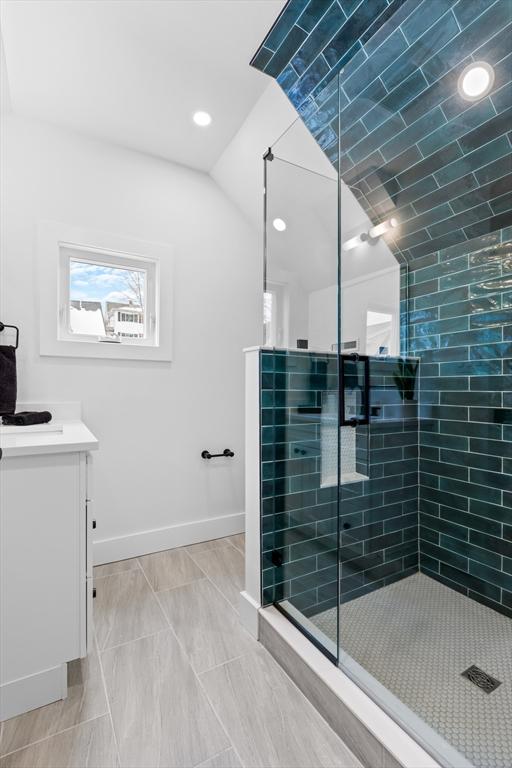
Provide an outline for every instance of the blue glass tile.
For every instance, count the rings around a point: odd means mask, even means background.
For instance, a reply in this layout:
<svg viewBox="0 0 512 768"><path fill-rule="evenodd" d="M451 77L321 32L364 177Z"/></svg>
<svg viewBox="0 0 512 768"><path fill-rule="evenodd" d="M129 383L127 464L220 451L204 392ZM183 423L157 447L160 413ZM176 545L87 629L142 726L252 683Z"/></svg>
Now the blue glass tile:
<svg viewBox="0 0 512 768"><path fill-rule="evenodd" d="M424 65L427 50L433 54L457 35L459 28L451 12L447 12L440 18L417 40L382 73L381 77L387 88L391 89L418 67L422 67L425 73ZM432 78L427 78L428 82L432 82Z"/></svg>
<svg viewBox="0 0 512 768"><path fill-rule="evenodd" d="M481 125L484 122L489 120L495 113L491 102L488 98L479 102L462 113L448 123L435 130L418 143L419 148L425 156L444 146L454 139L458 138L462 136L461 143L462 148L466 151L464 143L465 139L464 135L471 129ZM494 137L490 136L488 140Z"/></svg>
<svg viewBox="0 0 512 768"><path fill-rule="evenodd" d="M451 167L456 159L461 157L462 153L457 142L452 143L439 150L397 177L398 181L403 188L413 184L422 178L433 173L439 184L446 183L439 179L442 175L443 171L439 170ZM446 181L452 181L449 177ZM439 174L434 174L437 170Z"/></svg>
<svg viewBox="0 0 512 768"><path fill-rule="evenodd" d="M391 64L399 54L406 50L408 46L406 39L400 29L397 29L370 57L360 69L353 73L347 73L348 76L342 80L343 87L347 95L351 100L356 98L365 87L373 80L380 75L383 70Z"/></svg>
<svg viewBox="0 0 512 768"><path fill-rule="evenodd" d="M474 21L477 17L497 1L495 0L471 0L471 2L458 2L454 7L454 14L461 28L462 29Z"/></svg>
<svg viewBox="0 0 512 768"><path fill-rule="evenodd" d="M508 84L491 94L491 99L497 113L504 111L512 102L512 83L508 83Z"/></svg>
<svg viewBox="0 0 512 768"><path fill-rule="evenodd" d="M318 110L318 106L314 99L309 96L306 100L302 102L297 111L304 121L306 120L314 114ZM282 71L277 80L279 83L279 78L283 74ZM284 92L289 89L283 87Z"/></svg>
<svg viewBox="0 0 512 768"><path fill-rule="evenodd" d="M470 173L440 188L435 185L435 191L425 195L414 201L414 207L419 214L441 204L450 201L450 205L452 204L454 197L461 196L461 194L478 186L478 183L474 175Z"/></svg>
<svg viewBox="0 0 512 768"><path fill-rule="evenodd" d="M408 15L408 4L407 0L387 0L388 5L374 20L361 37L361 41L364 46L368 56L379 46L400 23L400 21ZM386 22L393 17L391 23Z"/></svg>
<svg viewBox="0 0 512 768"><path fill-rule="evenodd" d="M459 34L454 33L446 46L421 67L429 82L434 81L454 66L466 55L473 52L481 42L493 36L496 32L510 23L512 16L510 2L497 2L477 19Z"/></svg>
<svg viewBox="0 0 512 768"><path fill-rule="evenodd" d="M436 107L429 112L392 139L382 146L382 153L386 160L390 160L431 132L433 125L441 125L446 122L440 107Z"/></svg>
<svg viewBox="0 0 512 768"><path fill-rule="evenodd" d="M300 105L318 83L328 73L328 67L322 56L320 55L291 89L288 93L289 98L296 107Z"/></svg>
<svg viewBox="0 0 512 768"><path fill-rule="evenodd" d="M492 211L495 215L509 211L512 207L512 198L509 191L508 192L492 200L490 204Z"/></svg>
<svg viewBox="0 0 512 768"><path fill-rule="evenodd" d="M315 135L333 120L337 117L338 111L338 104L337 93L334 93L320 108L303 118L305 121L308 128L313 135Z"/></svg>
<svg viewBox="0 0 512 768"><path fill-rule="evenodd" d="M265 67L265 73L271 76L276 77L285 67L290 62L290 58L303 42L307 36L307 33L299 27L293 26L289 31L282 43L269 61Z"/></svg>
<svg viewBox="0 0 512 768"><path fill-rule="evenodd" d="M415 11L402 23L401 28L408 41L411 45L433 25L444 13L450 9L453 4L453 0L436 0L436 2L431 2L431 0L425 0L420 3Z"/></svg>
<svg viewBox="0 0 512 768"><path fill-rule="evenodd" d="M460 242L466 240L465 232L455 231L447 234L441 237L416 246L411 249L411 255L413 259L419 257L421 257L428 253L438 250L446 245L455 244Z"/></svg>
<svg viewBox="0 0 512 768"><path fill-rule="evenodd" d="M495 293L508 288L512 288L512 275L499 278L496 280L490 280L480 283L476 283L470 286L469 292L470 298L475 298L479 296L484 296L491 293Z"/></svg>
<svg viewBox="0 0 512 768"><path fill-rule="evenodd" d="M387 92L381 81L377 79L373 82L364 90L360 93L354 101L348 102L347 96L347 105L342 107L340 119L342 125L348 127L365 114L386 95Z"/></svg>
<svg viewBox="0 0 512 768"><path fill-rule="evenodd" d="M287 3L270 32L264 41L264 45L272 51L276 51L288 34L291 28L301 14L307 4L308 0L292 0L292 2Z"/></svg>
<svg viewBox="0 0 512 768"><path fill-rule="evenodd" d="M489 328L444 334L440 338L440 347L457 346L475 344L485 344L485 343L501 341L501 328ZM446 386L446 382L442 383Z"/></svg>
<svg viewBox="0 0 512 768"><path fill-rule="evenodd" d="M469 329L469 318L465 316L449 318L448 319L422 323L415 326L414 329L415 337L424 336L435 335L452 331L460 331Z"/></svg>
<svg viewBox="0 0 512 768"><path fill-rule="evenodd" d="M344 174L344 180L347 184L354 185L374 170L378 170L383 164L383 158L378 150L366 157L356 166L351 169L349 173Z"/></svg>
<svg viewBox="0 0 512 768"><path fill-rule="evenodd" d="M512 376L489 376L485 377L475 377L471 379L471 390L490 391L494 390L509 391L512 389ZM494 340L499 340L499 333L498 338Z"/></svg>
<svg viewBox="0 0 512 768"><path fill-rule="evenodd" d="M364 158L368 156L382 144L380 143L400 131L404 126L403 121L399 115L393 115L384 124L379 127L378 131L374 131L366 138L361 141L351 149L350 156L354 163L358 163Z"/></svg>
<svg viewBox="0 0 512 768"><path fill-rule="evenodd" d="M360 5L363 0L339 0L341 6L346 16L349 17L356 9Z"/></svg>
<svg viewBox="0 0 512 768"><path fill-rule="evenodd" d="M311 32L318 22L321 19L328 9L328 3L324 0L309 0L308 4L298 19L296 23L307 32Z"/></svg>
<svg viewBox="0 0 512 768"><path fill-rule="evenodd" d="M459 144L465 153L471 152L478 147L506 133L510 128L512 117L512 107L499 114L465 135L459 140Z"/></svg>
<svg viewBox="0 0 512 768"><path fill-rule="evenodd" d="M465 362L453 362L441 363L441 376L472 376L483 375L487 376L501 373L501 362L498 358L497 360L473 360Z"/></svg>
<svg viewBox="0 0 512 768"><path fill-rule="evenodd" d="M484 166L475 172L475 176L480 184L485 184L499 178L508 172L509 168L504 168L504 164L502 160L496 160Z"/></svg>
<svg viewBox="0 0 512 768"><path fill-rule="evenodd" d="M426 80L420 70L416 70L402 83L389 94L365 116L363 120L367 128L371 131L387 120L390 115L400 110L413 98L427 86Z"/></svg>
<svg viewBox="0 0 512 768"><path fill-rule="evenodd" d="M273 51L263 46L258 50L251 63L254 67L258 69L263 70L265 66L273 55Z"/></svg>
<svg viewBox="0 0 512 768"><path fill-rule="evenodd" d="M288 92L289 90L297 80L298 78L297 74L291 65L285 67L277 77L277 81L284 91Z"/></svg>
<svg viewBox="0 0 512 768"><path fill-rule="evenodd" d="M477 314L473 315L470 320L470 327L472 328L489 327L503 325L511 321L512 316L510 310L502 310L504 311L499 311Z"/></svg>
<svg viewBox="0 0 512 768"><path fill-rule="evenodd" d="M386 0L372 0L371 5L363 1L358 7L356 11L350 17L324 49L324 55L330 67L333 67L341 58L358 40L361 35L365 32L369 25L380 12L386 8Z"/></svg>
<svg viewBox="0 0 512 768"><path fill-rule="evenodd" d="M483 185L476 189L451 200L450 204L455 213L462 211L475 206L487 200L491 200L491 207L494 213L499 212L494 210L495 198L502 199L498 196L502 196L512 191L512 172L494 181ZM470 175L474 180L474 175Z"/></svg>
<svg viewBox="0 0 512 768"><path fill-rule="evenodd" d="M510 153L510 145L504 135L488 143L471 153L454 162L439 170L434 174L436 179L440 186L481 167ZM503 172L503 162L502 164L502 174Z"/></svg>
<svg viewBox="0 0 512 768"><path fill-rule="evenodd" d="M388 6L374 21L368 28L368 30L362 35L361 39L369 56L379 47L380 47L389 36L411 12L411 0L387 0Z"/></svg>
<svg viewBox="0 0 512 768"><path fill-rule="evenodd" d="M489 218L492 214L492 210L487 202L449 218L443 221L428 227L428 232L433 239L441 236L456 229L462 228L479 221Z"/></svg>
<svg viewBox="0 0 512 768"><path fill-rule="evenodd" d="M510 42L512 31L512 24L509 16L509 22L495 27L493 31L497 34L490 34L485 36L485 40L474 52L475 60L482 59L493 62L499 62L504 59L507 55L510 55ZM507 3L500 3L503 5L507 5Z"/></svg>
<svg viewBox="0 0 512 768"><path fill-rule="evenodd" d="M512 576L503 572L490 567L479 562L470 561L470 568L469 566L470 573L492 584L503 588L512 591Z"/></svg>
<svg viewBox="0 0 512 768"><path fill-rule="evenodd" d="M303 74L317 56L324 48L327 45L333 34L333 30L339 29L344 23L346 19L345 15L337 2L333 2L314 30L309 36L304 44L293 58L291 62L299 75Z"/></svg>
<svg viewBox="0 0 512 768"><path fill-rule="evenodd" d="M416 274L416 282L427 279L430 279L436 276L441 277L445 275L466 270L469 268L469 255L454 255L453 257L445 259L440 259L438 264L419 270ZM454 294L447 293L443 294L443 299L439 293L439 298L446 303L454 299Z"/></svg>
<svg viewBox="0 0 512 768"><path fill-rule="evenodd" d="M343 151L347 151L365 136L367 135L367 131L361 121L358 121L347 130L340 135L340 145Z"/></svg>
<svg viewBox="0 0 512 768"><path fill-rule="evenodd" d="M319 145L323 150L337 140L337 136L330 126L329 126L320 132L316 138Z"/></svg>
<svg viewBox="0 0 512 768"><path fill-rule="evenodd" d="M460 315L469 315L490 310L499 309L501 306L500 295L495 296L488 296L477 299L473 299L466 301L452 303L440 307L440 314L441 318L454 317Z"/></svg>
<svg viewBox="0 0 512 768"><path fill-rule="evenodd" d="M507 211L504 213L498 214L490 218L464 228L464 232L467 238L469 239L482 234L490 233L512 224L512 211Z"/></svg>

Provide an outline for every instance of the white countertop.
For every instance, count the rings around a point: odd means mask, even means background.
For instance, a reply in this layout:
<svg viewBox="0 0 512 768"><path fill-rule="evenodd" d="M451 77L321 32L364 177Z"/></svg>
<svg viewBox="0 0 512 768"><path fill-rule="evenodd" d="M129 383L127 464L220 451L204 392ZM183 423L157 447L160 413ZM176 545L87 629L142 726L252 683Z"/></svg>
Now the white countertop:
<svg viewBox="0 0 512 768"><path fill-rule="evenodd" d="M16 427L16 433L11 427L7 428L0 427L0 447L2 451L2 460L6 458L36 454L51 454L94 450L98 448L98 440L81 420L75 421L52 421L44 431L38 430L34 427ZM54 431L47 431L50 425L54 427Z"/></svg>
<svg viewBox="0 0 512 768"><path fill-rule="evenodd" d="M53 454L71 452L90 451L98 448L98 440L81 420L81 408L79 402L19 402L17 406L17 412L26 410L31 411L49 410L54 416L49 423L22 427L5 426L0 424L0 447L2 451L2 458L30 455Z"/></svg>

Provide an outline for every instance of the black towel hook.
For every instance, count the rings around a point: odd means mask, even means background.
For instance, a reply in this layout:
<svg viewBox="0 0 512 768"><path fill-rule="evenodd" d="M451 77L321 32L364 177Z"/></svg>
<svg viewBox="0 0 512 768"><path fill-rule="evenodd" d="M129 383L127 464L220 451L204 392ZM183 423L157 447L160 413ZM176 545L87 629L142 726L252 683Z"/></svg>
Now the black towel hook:
<svg viewBox="0 0 512 768"><path fill-rule="evenodd" d="M13 349L17 349L19 345L19 329L17 326L5 324L1 322L0 323L0 332L3 332L5 328L10 328L16 331L16 342Z"/></svg>

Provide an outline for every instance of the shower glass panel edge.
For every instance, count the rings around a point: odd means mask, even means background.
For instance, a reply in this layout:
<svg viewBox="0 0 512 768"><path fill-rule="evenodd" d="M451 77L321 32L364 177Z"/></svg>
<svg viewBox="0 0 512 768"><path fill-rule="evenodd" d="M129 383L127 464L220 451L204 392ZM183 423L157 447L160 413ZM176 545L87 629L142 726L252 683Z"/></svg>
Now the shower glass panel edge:
<svg viewBox="0 0 512 768"><path fill-rule="evenodd" d="M339 598L338 431L338 227L338 188L337 175L322 155L314 169L303 166L300 147L311 142L303 123L298 119L264 155L264 340L260 354L261 488L262 605L273 604L335 664L338 659L338 637L325 636L314 623L314 615L323 607L338 608ZM322 461L322 446L329 446L328 461Z"/></svg>

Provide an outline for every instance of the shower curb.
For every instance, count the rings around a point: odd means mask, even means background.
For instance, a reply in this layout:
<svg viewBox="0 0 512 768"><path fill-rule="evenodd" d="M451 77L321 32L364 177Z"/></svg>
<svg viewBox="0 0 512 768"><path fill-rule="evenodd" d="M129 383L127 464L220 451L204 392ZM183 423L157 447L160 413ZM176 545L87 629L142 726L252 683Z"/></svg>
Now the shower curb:
<svg viewBox="0 0 512 768"><path fill-rule="evenodd" d="M339 669L273 606L259 610L259 639L331 727L360 761L369 768L441 768L443 767Z"/></svg>

